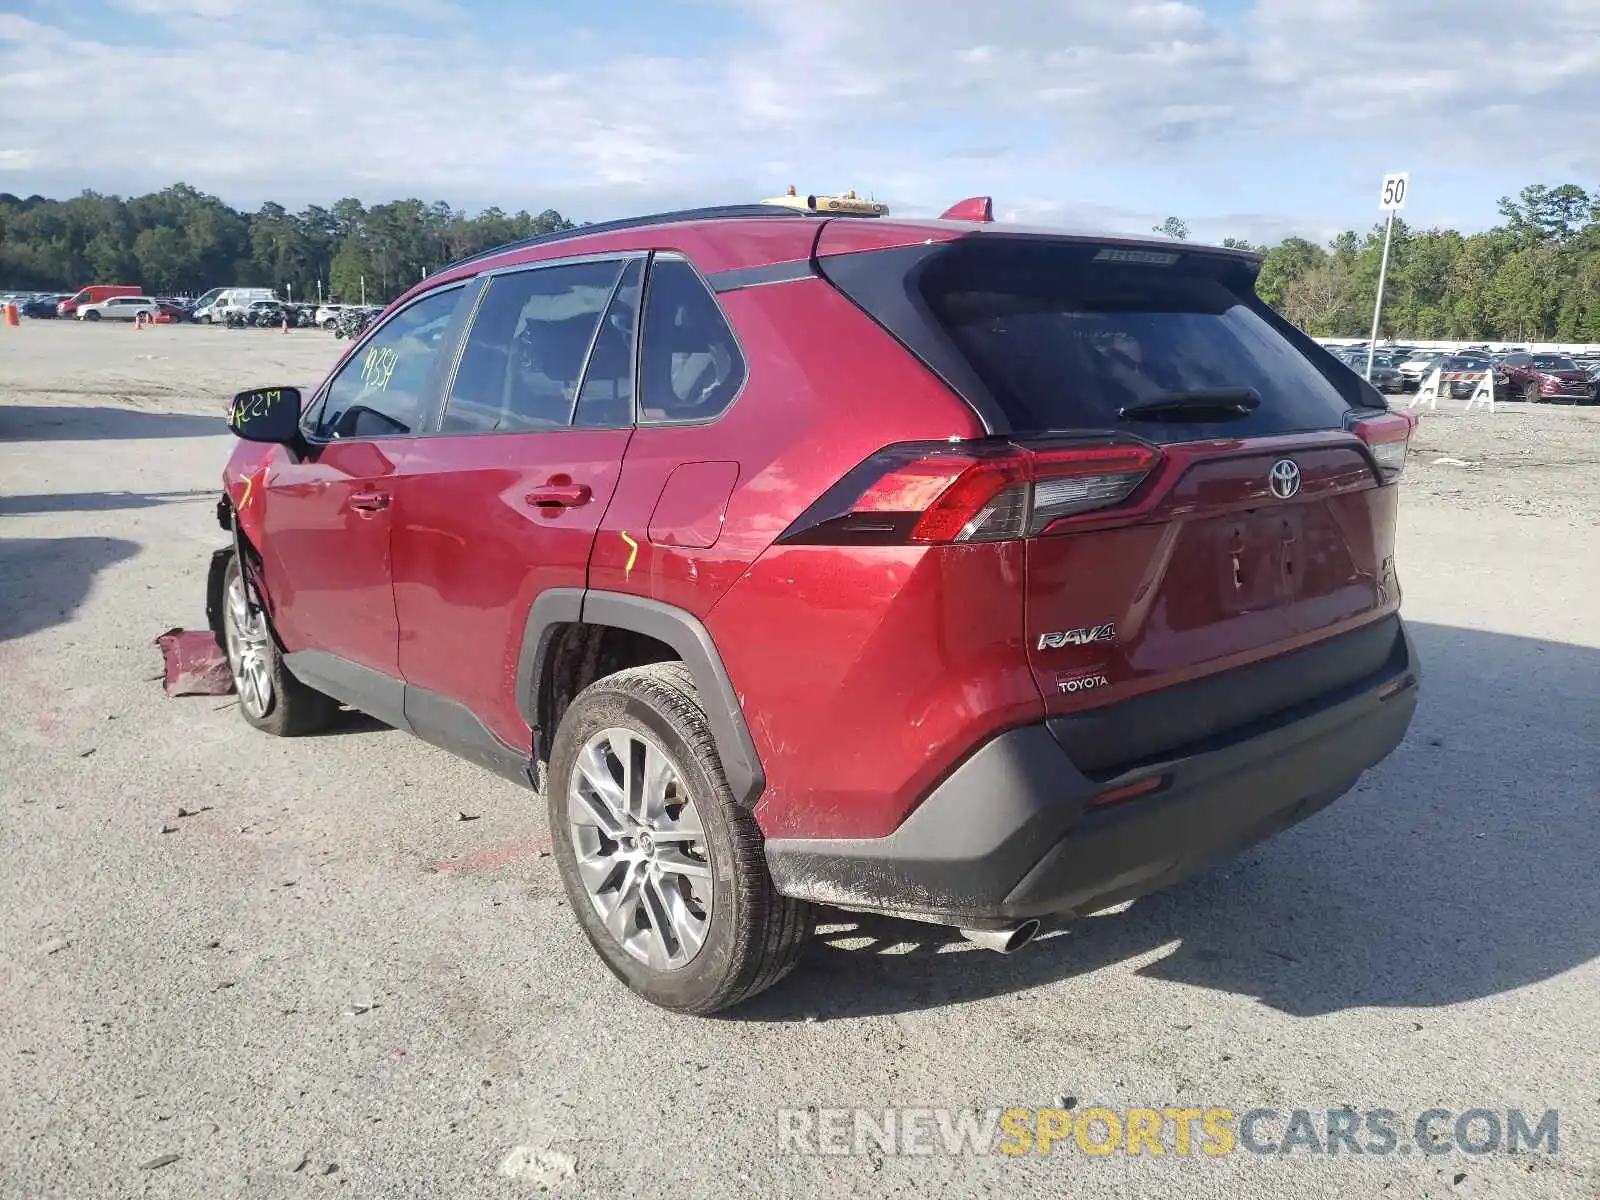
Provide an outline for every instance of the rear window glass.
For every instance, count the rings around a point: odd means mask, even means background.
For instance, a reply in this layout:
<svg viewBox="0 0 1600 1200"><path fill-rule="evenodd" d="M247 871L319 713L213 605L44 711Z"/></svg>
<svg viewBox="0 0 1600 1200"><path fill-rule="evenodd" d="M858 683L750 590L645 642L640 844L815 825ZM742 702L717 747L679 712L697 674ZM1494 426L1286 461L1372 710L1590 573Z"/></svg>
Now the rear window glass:
<svg viewBox="0 0 1600 1200"><path fill-rule="evenodd" d="M1187 256L1168 266L1095 261L1096 247L1069 243L973 238L930 261L918 285L929 309L1018 431L1129 427L1158 442L1339 427L1350 407L1341 392L1304 354L1222 279L1223 267ZM1261 403L1245 417L1193 419L1176 413L1156 422L1120 416L1124 408L1191 394L1227 392L1253 390Z"/></svg>

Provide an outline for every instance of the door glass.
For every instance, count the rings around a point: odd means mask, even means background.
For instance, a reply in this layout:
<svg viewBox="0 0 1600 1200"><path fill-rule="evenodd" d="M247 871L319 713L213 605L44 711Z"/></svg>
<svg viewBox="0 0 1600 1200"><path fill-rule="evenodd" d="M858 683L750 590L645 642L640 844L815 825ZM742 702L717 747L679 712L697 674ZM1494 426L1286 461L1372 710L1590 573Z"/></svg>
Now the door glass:
<svg viewBox="0 0 1600 1200"><path fill-rule="evenodd" d="M441 432L460 434L521 431L562 427L569 425L584 364L624 264L613 260L534 269L493 277L475 315L446 406Z"/></svg>
<svg viewBox="0 0 1600 1200"><path fill-rule="evenodd" d="M635 361L635 343L644 261L638 258L628 265L602 322L584 375L573 423L578 426L592 428L625 428L633 424L633 381Z"/></svg>
<svg viewBox="0 0 1600 1200"><path fill-rule="evenodd" d="M462 291L458 285L425 296L390 318L344 365L329 386L315 433L322 438L365 438L406 435L415 432L426 405L423 390Z"/></svg>
<svg viewBox="0 0 1600 1200"><path fill-rule="evenodd" d="M651 269L646 301L641 367L641 424L707 420L718 415L733 401L745 377L746 365L736 340L716 302L694 269L682 259L658 257Z"/></svg>

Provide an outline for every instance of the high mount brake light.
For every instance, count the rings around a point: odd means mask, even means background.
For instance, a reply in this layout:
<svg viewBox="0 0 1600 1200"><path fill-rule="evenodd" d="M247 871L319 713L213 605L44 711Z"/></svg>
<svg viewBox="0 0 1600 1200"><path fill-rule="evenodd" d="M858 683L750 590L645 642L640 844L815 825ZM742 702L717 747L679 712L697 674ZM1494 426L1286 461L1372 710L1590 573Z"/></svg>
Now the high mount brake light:
<svg viewBox="0 0 1600 1200"><path fill-rule="evenodd" d="M1389 413L1381 416L1371 417L1354 422L1352 429L1368 447L1378 467L1381 481L1386 483L1397 479L1404 470L1409 442L1415 423L1409 415L1398 413Z"/></svg>
<svg viewBox="0 0 1600 1200"><path fill-rule="evenodd" d="M856 544L947 544L1009 540L1033 535L1060 519L1124 502L1160 461L1160 451L1139 443L1098 443L1030 449L1012 444L952 442L897 444L875 453L809 507L778 540L785 543Z"/></svg>

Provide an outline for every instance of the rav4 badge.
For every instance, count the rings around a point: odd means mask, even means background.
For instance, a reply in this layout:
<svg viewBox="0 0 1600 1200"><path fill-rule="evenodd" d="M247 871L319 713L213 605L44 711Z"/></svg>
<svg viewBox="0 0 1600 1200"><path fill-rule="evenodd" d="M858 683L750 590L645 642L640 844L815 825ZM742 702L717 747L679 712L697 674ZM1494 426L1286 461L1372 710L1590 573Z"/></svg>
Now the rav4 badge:
<svg viewBox="0 0 1600 1200"><path fill-rule="evenodd" d="M1113 623L1056 632L1049 632L1039 635L1038 650L1056 649L1071 645L1084 645L1103 642L1111 642L1115 640L1115 627Z"/></svg>

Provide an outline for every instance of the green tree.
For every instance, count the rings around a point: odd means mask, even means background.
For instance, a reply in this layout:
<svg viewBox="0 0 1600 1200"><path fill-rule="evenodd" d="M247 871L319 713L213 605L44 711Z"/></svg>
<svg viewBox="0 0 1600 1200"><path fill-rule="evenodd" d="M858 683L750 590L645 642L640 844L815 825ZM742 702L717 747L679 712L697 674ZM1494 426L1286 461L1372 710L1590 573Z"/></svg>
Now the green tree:
<svg viewBox="0 0 1600 1200"><path fill-rule="evenodd" d="M133 255L138 265L137 273L145 289L163 294L179 292L189 285L197 274L191 248L177 229L169 226L142 229L134 240Z"/></svg>

